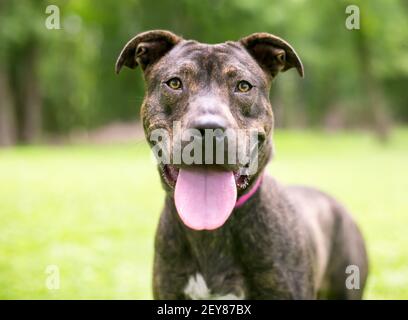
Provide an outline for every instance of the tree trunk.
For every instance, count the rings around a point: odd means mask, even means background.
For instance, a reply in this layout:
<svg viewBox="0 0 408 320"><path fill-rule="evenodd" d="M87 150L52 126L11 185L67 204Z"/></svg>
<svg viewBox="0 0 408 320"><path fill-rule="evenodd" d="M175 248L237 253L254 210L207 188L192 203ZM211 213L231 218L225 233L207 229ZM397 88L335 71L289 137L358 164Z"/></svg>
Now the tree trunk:
<svg viewBox="0 0 408 320"><path fill-rule="evenodd" d="M372 64L371 53L368 42L367 36L365 33L364 17L362 14L362 28L359 30L349 31L353 32L356 51L359 61L359 67L360 79L364 93L363 101L364 105L365 119L368 119L368 124L373 128L380 140L385 141L388 139L391 123L390 115L388 113L386 109L384 95L372 71L373 69Z"/></svg>
<svg viewBox="0 0 408 320"><path fill-rule="evenodd" d="M37 75L37 51L35 45L31 45L26 52L24 64L24 68L19 77L19 85L21 89L20 91L22 95L21 100L21 114L19 132L19 136L22 143L32 143L37 141L40 139L42 124L42 101L40 92L39 79Z"/></svg>
<svg viewBox="0 0 408 320"><path fill-rule="evenodd" d="M5 146L12 145L16 143L16 133L14 113L13 106L13 102L12 95L10 91L9 78L4 67L0 66L0 146Z"/></svg>

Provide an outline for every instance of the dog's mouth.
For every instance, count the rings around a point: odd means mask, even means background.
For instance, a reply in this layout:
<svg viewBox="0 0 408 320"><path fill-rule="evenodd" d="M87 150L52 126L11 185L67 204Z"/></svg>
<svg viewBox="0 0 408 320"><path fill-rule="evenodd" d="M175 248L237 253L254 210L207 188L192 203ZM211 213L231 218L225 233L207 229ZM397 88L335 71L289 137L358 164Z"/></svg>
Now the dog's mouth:
<svg viewBox="0 0 408 320"><path fill-rule="evenodd" d="M180 170L179 168L173 165L165 164L167 165L161 165L160 167L161 173L167 185L173 189L175 188L178 177ZM248 175L244 175L240 174L239 170L232 170L233 175L235 180L236 187L238 192L245 190L248 186L251 179L252 178ZM195 169L190 169L193 170Z"/></svg>
<svg viewBox="0 0 408 320"><path fill-rule="evenodd" d="M250 176L240 174L238 170L219 170L206 166L189 166L181 168L171 165L162 165L161 169L164 180L170 187L174 189L174 198L176 207L179 215L184 224L195 230L212 230L221 227L227 220L231 214L236 204L238 192L247 188L250 181Z"/></svg>

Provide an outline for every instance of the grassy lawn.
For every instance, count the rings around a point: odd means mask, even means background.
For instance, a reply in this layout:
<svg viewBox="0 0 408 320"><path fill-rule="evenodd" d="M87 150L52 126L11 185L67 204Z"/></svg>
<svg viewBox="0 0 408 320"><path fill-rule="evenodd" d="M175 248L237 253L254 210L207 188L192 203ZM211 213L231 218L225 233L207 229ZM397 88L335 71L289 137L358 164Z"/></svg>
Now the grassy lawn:
<svg viewBox="0 0 408 320"><path fill-rule="evenodd" d="M154 232L162 204L163 195L153 161L144 142L129 145L38 147L23 147L0 150L0 298L71 299L76 298L151 299L151 276ZM274 160L267 170L282 182L314 185L334 195L352 211L367 240L371 265L368 287L365 298L374 299L408 299L408 157L408 129L397 129L388 145L382 145L366 133L353 133L329 134L321 132L276 131L275 140L277 153ZM46 284L46 268L50 265L58 266L60 273L60 290L48 290Z"/></svg>

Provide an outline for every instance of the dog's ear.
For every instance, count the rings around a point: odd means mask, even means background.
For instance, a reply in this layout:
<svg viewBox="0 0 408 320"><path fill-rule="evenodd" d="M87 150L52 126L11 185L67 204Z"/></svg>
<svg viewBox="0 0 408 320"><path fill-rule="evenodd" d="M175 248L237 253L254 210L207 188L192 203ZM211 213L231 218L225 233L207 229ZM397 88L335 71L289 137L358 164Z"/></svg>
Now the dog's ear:
<svg viewBox="0 0 408 320"><path fill-rule="evenodd" d="M144 71L149 66L156 62L182 40L182 38L168 31L162 30L153 30L138 34L127 43L122 50L117 60L115 68L116 73L119 73L123 65L133 69L140 65Z"/></svg>
<svg viewBox="0 0 408 320"><path fill-rule="evenodd" d="M304 71L302 63L299 57L293 48L284 40L278 37L268 33L255 33L243 38L239 41L260 65L260 66L274 77L281 71L285 71L293 67L295 67L302 78L304 75Z"/></svg>

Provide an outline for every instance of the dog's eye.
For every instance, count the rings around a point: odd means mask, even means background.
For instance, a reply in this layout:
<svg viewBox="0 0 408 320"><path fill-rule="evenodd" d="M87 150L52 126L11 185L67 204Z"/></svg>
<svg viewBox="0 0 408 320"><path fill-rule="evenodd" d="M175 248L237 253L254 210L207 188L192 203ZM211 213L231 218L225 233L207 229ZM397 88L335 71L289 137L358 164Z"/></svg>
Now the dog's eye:
<svg viewBox="0 0 408 320"><path fill-rule="evenodd" d="M174 90L178 90L182 88L182 84L180 79L178 78L173 78L171 79L166 82L167 86L168 86L172 89Z"/></svg>
<svg viewBox="0 0 408 320"><path fill-rule="evenodd" d="M248 82L244 80L240 81L239 81L237 85L237 90L240 92L244 92L244 93L249 91L251 90L253 86Z"/></svg>

